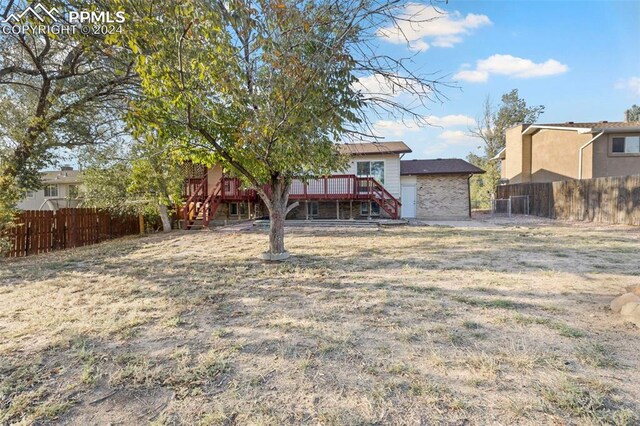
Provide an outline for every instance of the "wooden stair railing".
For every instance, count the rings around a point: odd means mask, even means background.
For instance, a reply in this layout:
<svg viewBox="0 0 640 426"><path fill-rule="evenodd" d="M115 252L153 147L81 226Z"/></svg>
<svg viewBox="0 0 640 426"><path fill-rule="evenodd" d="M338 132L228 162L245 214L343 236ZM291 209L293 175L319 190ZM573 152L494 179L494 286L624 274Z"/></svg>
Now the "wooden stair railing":
<svg viewBox="0 0 640 426"><path fill-rule="evenodd" d="M183 229L190 229L193 223L199 214L204 204L199 201L206 197L207 176L205 174L200 183L191 194L185 203L183 210Z"/></svg>
<svg viewBox="0 0 640 426"><path fill-rule="evenodd" d="M372 200L374 201L394 219L399 219L400 213L400 209L401 203L391 194L386 190L383 185L373 178L369 178L371 182L370 183L371 192L370 193Z"/></svg>
<svg viewBox="0 0 640 426"><path fill-rule="evenodd" d="M224 176L212 190L203 204L204 208L203 215L203 223L204 227L208 227L211 220L215 215L219 206L220 206L222 199L222 195L224 183Z"/></svg>

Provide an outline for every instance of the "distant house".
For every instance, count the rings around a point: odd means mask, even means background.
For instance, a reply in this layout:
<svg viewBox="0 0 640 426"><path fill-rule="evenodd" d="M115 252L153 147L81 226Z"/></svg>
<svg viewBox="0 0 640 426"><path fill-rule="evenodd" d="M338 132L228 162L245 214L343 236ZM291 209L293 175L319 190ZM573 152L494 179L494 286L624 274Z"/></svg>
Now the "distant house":
<svg viewBox="0 0 640 426"><path fill-rule="evenodd" d="M341 144L340 149L352 159L345 172L317 178L306 182L294 181L291 187L289 199L293 202L298 201L300 205L290 212L286 219L310 220L315 219L370 219L375 218L462 219L469 218L469 178L472 174L485 172L461 159L431 160L401 160L403 155L413 152L403 141ZM268 212L255 192L242 187L238 179L226 176L220 165L209 169L194 164L185 182L184 193L186 201L182 219L188 228L199 217L205 223L234 220L243 220L264 216Z"/></svg>
<svg viewBox="0 0 640 426"><path fill-rule="evenodd" d="M640 174L640 122L612 122L603 121L595 123L528 124L515 126L506 132L506 147L494 158L501 161L501 176L504 183L550 182L572 179L582 179Z"/></svg>
<svg viewBox="0 0 640 426"><path fill-rule="evenodd" d="M42 173L42 186L39 190L26 193L24 199L18 203L17 208L23 210L57 210L61 208L73 208L78 206L80 200L78 199L79 189L82 182L81 172L72 168L64 165L59 171L46 171Z"/></svg>

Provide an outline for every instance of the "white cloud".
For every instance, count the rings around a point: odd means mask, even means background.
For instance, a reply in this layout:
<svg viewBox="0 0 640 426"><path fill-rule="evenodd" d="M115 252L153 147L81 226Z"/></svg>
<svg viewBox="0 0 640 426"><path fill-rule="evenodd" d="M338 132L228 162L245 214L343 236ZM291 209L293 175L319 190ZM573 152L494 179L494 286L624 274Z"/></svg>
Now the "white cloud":
<svg viewBox="0 0 640 426"><path fill-rule="evenodd" d="M640 77L635 76L625 80L620 80L616 83L615 88L620 89L630 90L634 95L640 96Z"/></svg>
<svg viewBox="0 0 640 426"><path fill-rule="evenodd" d="M471 136L466 132L458 130L449 130L441 132L438 138L445 140L449 143L456 144L466 144L472 142L477 143L478 139Z"/></svg>
<svg viewBox="0 0 640 426"><path fill-rule="evenodd" d="M370 94L392 95L398 90L394 88L393 80L379 74L373 74L368 76L359 78L357 82L354 85L356 90L361 90L363 93Z"/></svg>
<svg viewBox="0 0 640 426"><path fill-rule="evenodd" d="M453 78L470 82L486 82L490 75L502 75L514 78L531 78L548 76L562 74L569 70L568 66L554 59L548 59L546 62L536 63L531 60L507 55L496 54L484 59L477 61L475 70L462 70L453 76Z"/></svg>
<svg viewBox="0 0 640 426"><path fill-rule="evenodd" d="M373 129L376 136L386 137L401 138L409 133L420 131L421 128L415 123L411 122L396 121L390 120L379 120L373 124Z"/></svg>
<svg viewBox="0 0 640 426"><path fill-rule="evenodd" d="M487 72L483 71L469 70L463 70L454 75L454 79L463 80L469 82L486 82L489 76Z"/></svg>
<svg viewBox="0 0 640 426"><path fill-rule="evenodd" d="M430 6L416 3L409 3L401 15L409 20L399 20L396 25L383 28L378 31L378 36L385 38L390 42L396 44L404 44L408 42L410 49L423 51L429 48L429 43L424 39L430 39L433 46L440 47L452 47L463 40L462 36L468 34L475 29L493 24L486 15L468 14L464 16L457 11L448 13Z"/></svg>
<svg viewBox="0 0 640 426"><path fill-rule="evenodd" d="M361 92L366 95L375 95L382 98L392 98L400 95L405 92L430 92L430 88L421 84L413 78L405 77L398 75L392 75L372 74L364 77L359 77L357 82L353 83L353 89Z"/></svg>
<svg viewBox="0 0 640 426"><path fill-rule="evenodd" d="M434 126L447 127L466 126L467 127L475 125L475 120L471 117L465 115L459 114L453 115L448 115L440 117L434 116L430 116L426 117L426 121L430 124Z"/></svg>

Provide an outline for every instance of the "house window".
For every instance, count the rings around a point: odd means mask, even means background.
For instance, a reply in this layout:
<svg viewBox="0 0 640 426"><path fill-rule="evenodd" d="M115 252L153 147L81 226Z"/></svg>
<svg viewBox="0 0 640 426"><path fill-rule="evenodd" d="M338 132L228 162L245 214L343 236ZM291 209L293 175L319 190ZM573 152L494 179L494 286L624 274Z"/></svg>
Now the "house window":
<svg viewBox="0 0 640 426"><path fill-rule="evenodd" d="M617 154L636 154L640 153L640 136L628 136L624 137L612 137L612 153Z"/></svg>
<svg viewBox="0 0 640 426"><path fill-rule="evenodd" d="M377 203L373 202L371 202L371 216L379 216L380 214L380 207ZM367 202L362 202L361 205L361 210L360 214L363 216L369 216L369 203Z"/></svg>
<svg viewBox="0 0 640 426"><path fill-rule="evenodd" d="M35 197L35 193L32 191L27 191L25 194L25 198L32 199Z"/></svg>
<svg viewBox="0 0 640 426"><path fill-rule="evenodd" d="M73 199L77 199L79 195L79 193L78 186L74 184L70 184L68 187L68 198Z"/></svg>
<svg viewBox="0 0 640 426"><path fill-rule="evenodd" d="M356 172L357 176L362 177L372 177L382 184L384 184L384 161L358 161L356 164Z"/></svg>
<svg viewBox="0 0 640 426"><path fill-rule="evenodd" d="M307 205L307 210L308 216L313 217L317 217L319 214L319 203L317 202L309 202Z"/></svg>
<svg viewBox="0 0 640 426"><path fill-rule="evenodd" d="M235 202L229 204L229 215L234 216L241 216L246 215L246 207L247 207L245 203L241 203Z"/></svg>
<svg viewBox="0 0 640 426"><path fill-rule="evenodd" d="M47 197L58 197L58 186L59 185L55 184L44 185L44 196Z"/></svg>

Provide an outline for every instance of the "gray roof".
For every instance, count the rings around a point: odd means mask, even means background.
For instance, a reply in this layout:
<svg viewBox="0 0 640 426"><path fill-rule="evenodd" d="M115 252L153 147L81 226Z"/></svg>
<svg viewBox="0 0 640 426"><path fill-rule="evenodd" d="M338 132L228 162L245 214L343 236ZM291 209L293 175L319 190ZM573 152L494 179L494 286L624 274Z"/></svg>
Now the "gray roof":
<svg viewBox="0 0 640 426"><path fill-rule="evenodd" d="M344 154L352 155L364 155L387 154L396 154L411 153L412 151L403 141L386 141L384 142L356 143L350 143L340 144L339 147Z"/></svg>
<svg viewBox="0 0 640 426"><path fill-rule="evenodd" d="M46 171L42 172L42 182L45 184L66 183L73 184L77 183L82 182L82 173L77 170L58 170L56 171Z"/></svg>
<svg viewBox="0 0 640 426"><path fill-rule="evenodd" d="M401 175L418 175L441 174L481 174L486 172L464 160L455 158L449 159L439 159L417 160L401 160Z"/></svg>
<svg viewBox="0 0 640 426"><path fill-rule="evenodd" d="M640 122L617 122L601 121L599 122L576 122L554 123L536 123L533 125L542 126L556 127L579 128L593 129L612 128L617 128L619 129L640 127Z"/></svg>

